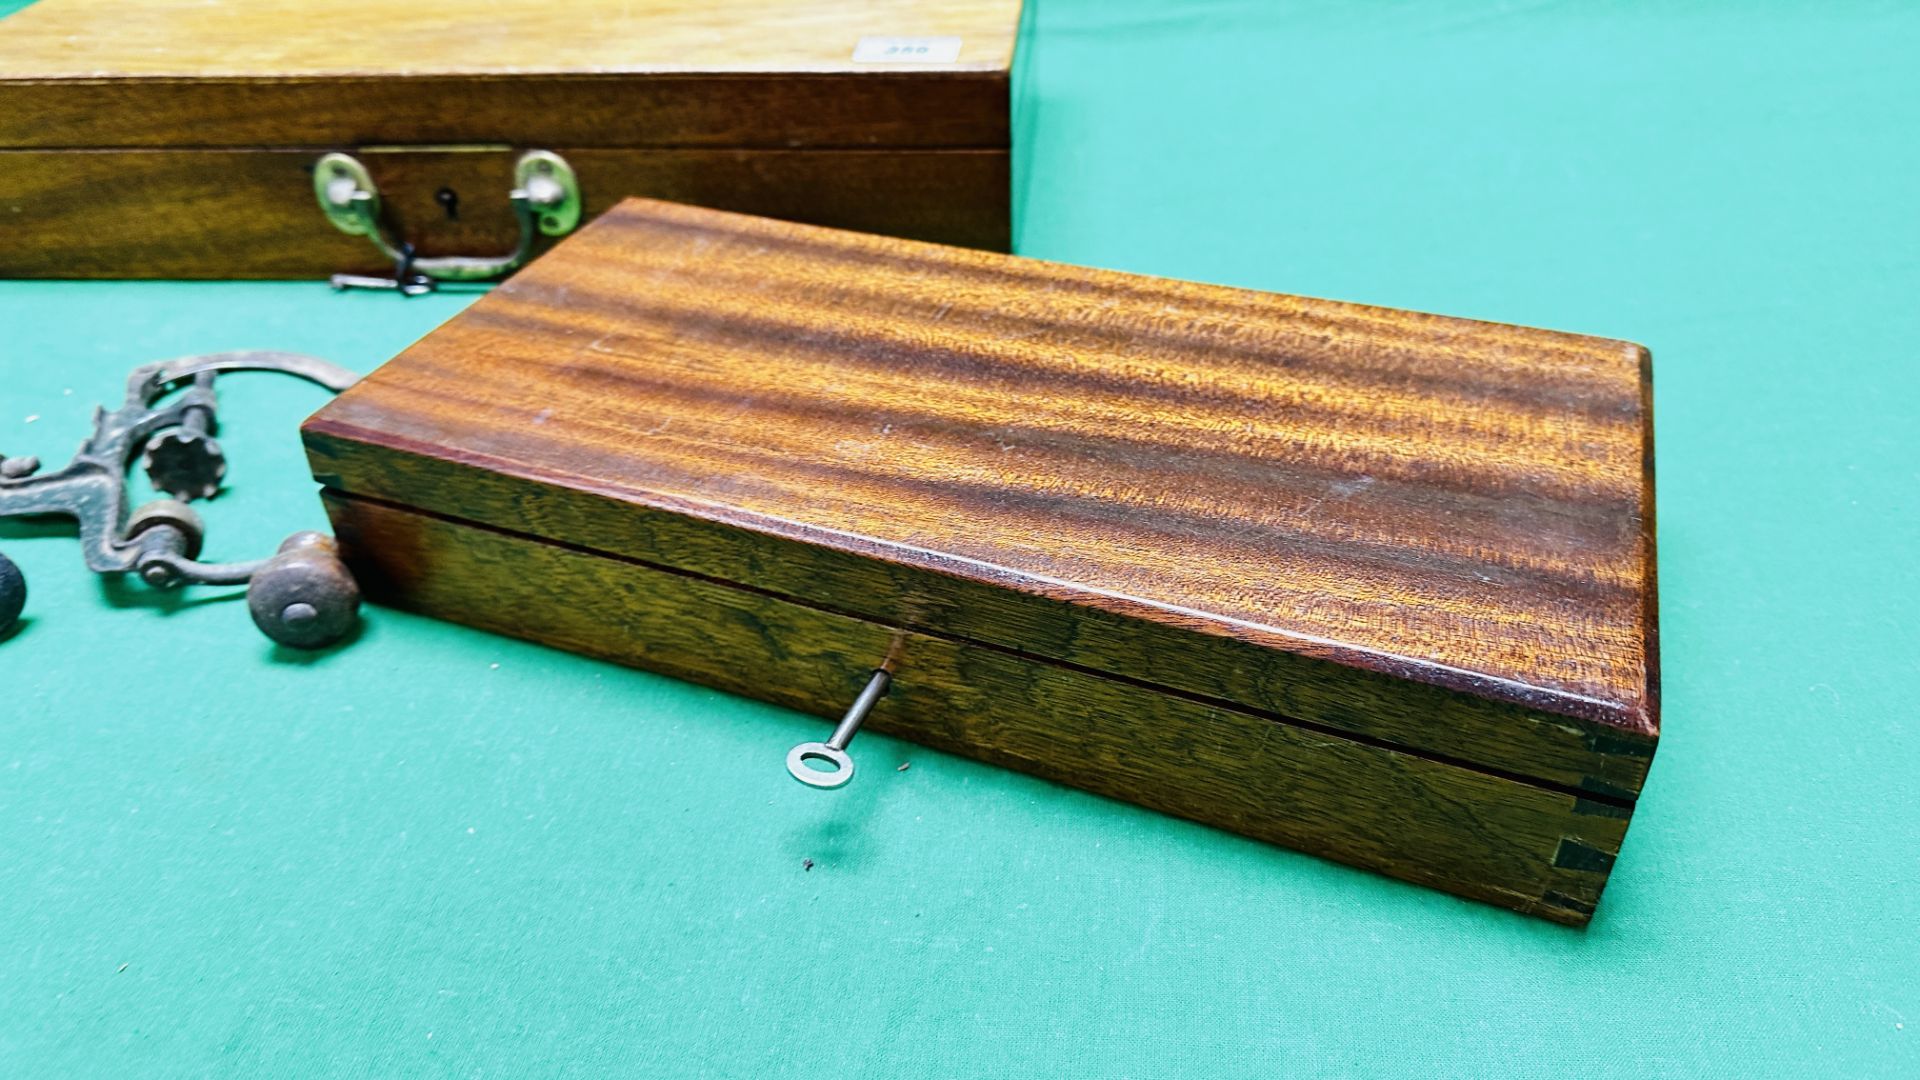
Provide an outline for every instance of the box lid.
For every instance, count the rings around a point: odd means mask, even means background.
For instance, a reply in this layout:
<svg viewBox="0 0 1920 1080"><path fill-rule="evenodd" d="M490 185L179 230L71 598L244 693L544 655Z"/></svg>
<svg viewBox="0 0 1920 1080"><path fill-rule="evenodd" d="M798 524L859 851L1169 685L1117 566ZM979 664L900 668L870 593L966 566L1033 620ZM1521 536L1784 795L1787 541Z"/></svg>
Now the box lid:
<svg viewBox="0 0 1920 1080"><path fill-rule="evenodd" d="M1020 0L711 0L698 4L651 0L582 0L566 3L502 0L476 5L407 5L368 0L254 0L216 5L196 0L42 0L0 22L0 148L219 147L466 143L592 147L1003 147L1008 144L1007 85L1020 11Z"/></svg>
<svg viewBox="0 0 1920 1080"><path fill-rule="evenodd" d="M330 403L304 427L316 477L339 490L729 582L836 611L960 639L1603 799L1631 800L1642 782L1658 731L1648 354L1627 342L1094 270L630 199Z"/></svg>

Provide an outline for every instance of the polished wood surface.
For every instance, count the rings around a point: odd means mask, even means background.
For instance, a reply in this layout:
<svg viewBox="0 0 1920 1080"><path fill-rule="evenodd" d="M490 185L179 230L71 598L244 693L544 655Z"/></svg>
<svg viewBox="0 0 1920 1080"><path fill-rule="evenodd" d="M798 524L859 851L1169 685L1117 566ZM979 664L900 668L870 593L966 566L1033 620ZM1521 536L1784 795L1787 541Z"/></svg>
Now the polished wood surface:
<svg viewBox="0 0 1920 1080"><path fill-rule="evenodd" d="M317 154L311 151L118 150L88 152L0 151L0 277L120 278L131 273L167 278L318 278L334 272L392 273L368 240L336 231L313 202L310 171ZM1005 249L1010 237L1010 191L1006 150L617 150L556 147L580 175L586 216L597 215L626 195L637 193L759 214L972 247ZM518 231L507 201L516 152L505 150L387 150L361 151L401 236L425 256L486 254L513 250ZM455 196L452 214L436 197L445 190Z"/></svg>
<svg viewBox="0 0 1920 1080"><path fill-rule="evenodd" d="M1171 693L1625 803L1642 782L1658 731L1648 361L1644 349L1618 341L1097 271L637 200L622 205L322 410L305 428L316 477L342 491L750 587L808 607L982 645Z"/></svg>
<svg viewBox="0 0 1920 1080"><path fill-rule="evenodd" d="M866 726L920 743L1565 923L1583 925L1594 911L1628 823L1626 808L1293 725L985 646L895 628L683 573L334 493L327 508L372 600L681 677L829 718L843 710L873 668L888 660L898 675ZM880 767L856 740L851 749L860 769ZM785 746L770 745L767 768L779 769Z"/></svg>
<svg viewBox="0 0 1920 1080"><path fill-rule="evenodd" d="M192 0L42 0L0 23L0 277L317 277L336 272L389 272L366 241L337 233L316 210L307 171L325 151L348 150L369 164L399 231L424 255L492 255L514 247L514 225L502 202L513 153L534 148L560 152L579 169L589 216L625 195L645 195L821 224L997 250L1011 247L1008 167L1011 66L1022 14L1020 0L807 0L597 0L561 5L508 0L450 8L350 0L319 6L287 0L215 4ZM958 59L908 63L853 60L863 37L958 38ZM434 199L443 188L457 191L467 214L449 219Z"/></svg>
<svg viewBox="0 0 1920 1080"><path fill-rule="evenodd" d="M993 71L1009 66L1021 0L839 0L827 4L786 0L574 0L492 0L463 7L392 3L387 0L331 0L320 7L303 0L248 0L215 4L201 0L40 0L0 23L0 77L29 79L167 76L182 78L269 78L397 74L428 75L553 73L862 71L876 68ZM864 36L949 36L963 39L958 60L950 63L878 64L852 61L854 45Z"/></svg>
<svg viewBox="0 0 1920 1080"><path fill-rule="evenodd" d="M0 22L0 148L365 146L374 144L503 143L523 147L1007 147L1007 83L1021 10L1018 0L867 0L851 3L726 0L704 3L599 0L563 5L507 0L459 9L348 0L319 7L290 0L219 4L187 0L44 0ZM935 35L961 38L960 58L950 63L869 63L851 59L862 36Z"/></svg>

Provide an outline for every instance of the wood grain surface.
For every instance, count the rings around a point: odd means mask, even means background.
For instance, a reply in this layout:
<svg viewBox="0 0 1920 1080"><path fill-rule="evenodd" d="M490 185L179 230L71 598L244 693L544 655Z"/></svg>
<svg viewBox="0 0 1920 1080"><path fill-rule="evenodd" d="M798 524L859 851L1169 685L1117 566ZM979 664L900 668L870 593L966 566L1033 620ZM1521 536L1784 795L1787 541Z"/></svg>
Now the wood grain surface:
<svg viewBox="0 0 1920 1080"><path fill-rule="evenodd" d="M596 0L564 5L506 0L456 10L351 0L319 7L289 0L218 4L189 0L42 0L0 24L0 275L31 277L295 277L388 272L367 242L335 232L316 211L306 171L327 150L348 150L369 164L399 230L424 255L489 255L513 249L515 228L502 200L513 152L534 148L558 151L580 170L589 216L625 195L645 195L820 224L998 250L1011 246L1008 164L1011 65L1022 14L1020 0L800 2L784 0ZM854 61L855 46L866 36L958 38L957 60L904 63ZM434 200L443 188L462 194L466 216L451 219Z"/></svg>
<svg viewBox="0 0 1920 1080"><path fill-rule="evenodd" d="M168 150L0 151L0 277L322 277L332 272L391 273L367 239L338 232L314 204L310 171L319 151ZM1004 150L613 150L554 146L579 173L587 216L597 215L628 194L641 194L795 220L972 247L1006 249L1011 233L1008 153ZM516 151L496 148L463 150L376 149L357 153L374 177L400 235L425 256L490 254L513 250L518 231L507 201ZM443 190L455 195L453 214L435 197Z"/></svg>
<svg viewBox="0 0 1920 1080"><path fill-rule="evenodd" d="M990 647L895 628L641 563L336 494L326 500L334 524L373 600L681 677L826 717L843 711L873 667L890 660L897 677L866 725L928 745L1564 923L1582 925L1590 918L1620 846L1629 809L1300 727ZM856 739L850 748L860 768L879 767ZM767 746L767 768L779 770L786 746Z"/></svg>
<svg viewBox="0 0 1920 1080"><path fill-rule="evenodd" d="M1021 0L836 0L830 3L781 0L573 0L561 6L542 0L493 0L464 7L395 4L381 0L333 0L320 9L302 0L260 0L211 4L201 0L38 0L6 21L0 72L11 78L166 76L183 78L340 76L391 73L421 75L629 72L721 72L857 71L874 69L1005 70L1012 53ZM879 65L851 60L855 42L867 35L960 37L963 45L956 63Z"/></svg>
<svg viewBox="0 0 1920 1080"><path fill-rule="evenodd" d="M1154 688L1624 802L1639 789L1658 731L1648 364L1645 349L1617 341L1112 273L634 200L608 214L322 410L305 428L316 477L346 492L748 586L796 603L1086 669Z"/></svg>
<svg viewBox="0 0 1920 1080"><path fill-rule="evenodd" d="M364 146L376 144L503 143L521 147L1007 147L1007 82L1020 15L1020 0L859 0L850 4L728 0L697 4L656 0L594 0L564 5L506 0L460 9L345 0L319 8L292 0L208 4L193 0L42 0L0 24L0 148ZM950 63L864 63L851 59L858 40L867 35L935 35L961 38L960 59Z"/></svg>

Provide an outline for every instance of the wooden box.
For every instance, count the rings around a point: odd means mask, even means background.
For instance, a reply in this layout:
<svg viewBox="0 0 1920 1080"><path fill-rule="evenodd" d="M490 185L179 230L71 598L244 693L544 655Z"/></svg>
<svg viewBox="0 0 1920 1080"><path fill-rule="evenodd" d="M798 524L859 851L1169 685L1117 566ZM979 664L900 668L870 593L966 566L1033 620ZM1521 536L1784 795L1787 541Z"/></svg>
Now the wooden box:
<svg viewBox="0 0 1920 1080"><path fill-rule="evenodd" d="M994 250L1010 246L1009 81L1021 0L584 0L441 5L299 0L41 0L0 21L0 277L317 277L333 272L392 273L392 265L367 239L336 230L316 203L313 169L327 151L348 151L368 168L396 236L423 257L497 255L514 249L520 228L506 200L523 150L555 151L576 171L587 218L634 194Z"/></svg>
<svg viewBox="0 0 1920 1080"><path fill-rule="evenodd" d="M1657 740L1658 693L1648 353L1621 341L1112 273L634 199L615 209L321 410L303 428L312 467L342 541L373 599L833 717L882 663L895 675L869 726L910 740L1570 924L1588 921L1614 861Z"/></svg>

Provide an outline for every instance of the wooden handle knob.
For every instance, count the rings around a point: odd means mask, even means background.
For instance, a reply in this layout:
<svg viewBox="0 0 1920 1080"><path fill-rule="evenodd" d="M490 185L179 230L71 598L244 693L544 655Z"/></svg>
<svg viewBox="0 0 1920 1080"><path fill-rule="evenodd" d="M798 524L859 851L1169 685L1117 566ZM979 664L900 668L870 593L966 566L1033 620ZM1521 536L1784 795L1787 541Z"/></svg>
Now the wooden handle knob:
<svg viewBox="0 0 1920 1080"><path fill-rule="evenodd" d="M248 589L248 608L257 627L274 642L294 648L318 649L343 640L356 624L361 598L359 587L339 557L334 539L316 532L302 532L288 538L277 553L253 576Z"/></svg>

